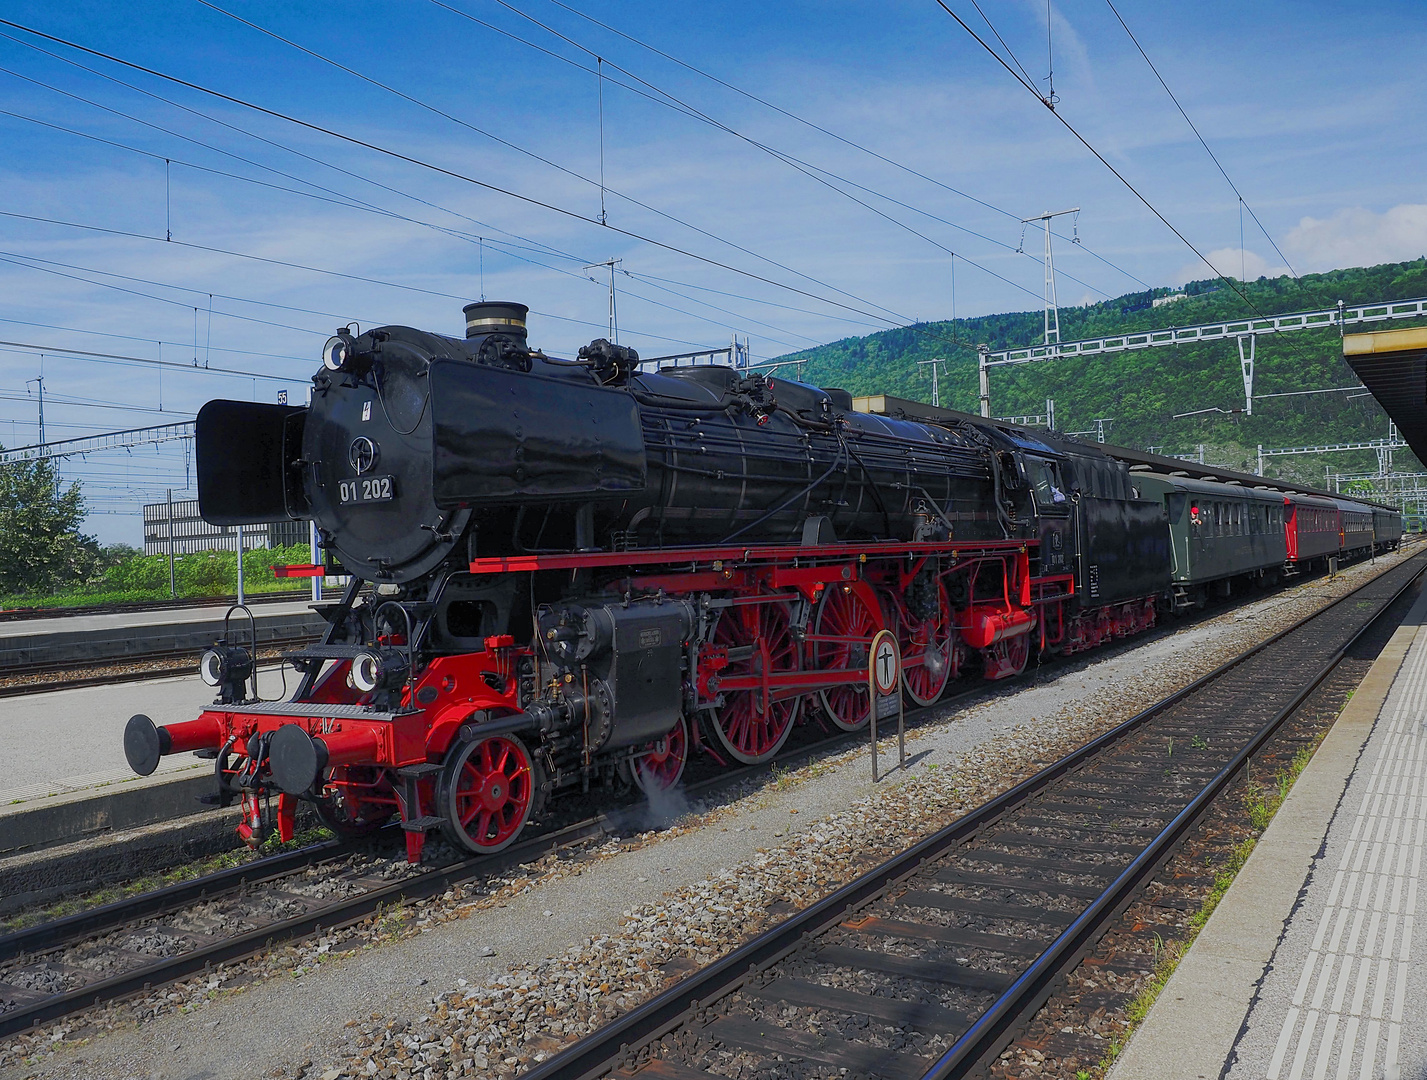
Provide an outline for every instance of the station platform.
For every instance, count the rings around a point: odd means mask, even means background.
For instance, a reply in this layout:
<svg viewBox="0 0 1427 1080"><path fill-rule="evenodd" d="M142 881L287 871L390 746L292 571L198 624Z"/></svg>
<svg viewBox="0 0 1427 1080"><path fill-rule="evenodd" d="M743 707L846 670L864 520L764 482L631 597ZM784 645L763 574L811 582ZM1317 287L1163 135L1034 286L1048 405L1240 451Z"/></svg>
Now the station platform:
<svg viewBox="0 0 1427 1080"><path fill-rule="evenodd" d="M77 665L114 661L166 651L188 649L199 652L221 635L228 604L201 607L164 609L136 612L74 615L0 623L0 676L38 664L73 663ZM325 623L309 606L311 600L305 597L289 602L265 603L252 608L260 642L284 639L301 632L320 633ZM246 635L246 617L234 615L233 626Z"/></svg>
<svg viewBox="0 0 1427 1080"><path fill-rule="evenodd" d="M221 621L231 604L227 602L216 601L211 604L188 607L159 607L141 611L121 612L97 612L56 616L43 616L0 622L0 642L24 636L112 629L118 627L138 627ZM294 593L290 600L261 602L251 606L256 616L304 612L311 601L307 593Z"/></svg>
<svg viewBox="0 0 1427 1080"><path fill-rule="evenodd" d="M1427 833L1427 591L1390 640L1284 801L1237 877L1109 1073L1111 1080L1419 1080L1427 1076L1427 930L1415 917Z"/></svg>

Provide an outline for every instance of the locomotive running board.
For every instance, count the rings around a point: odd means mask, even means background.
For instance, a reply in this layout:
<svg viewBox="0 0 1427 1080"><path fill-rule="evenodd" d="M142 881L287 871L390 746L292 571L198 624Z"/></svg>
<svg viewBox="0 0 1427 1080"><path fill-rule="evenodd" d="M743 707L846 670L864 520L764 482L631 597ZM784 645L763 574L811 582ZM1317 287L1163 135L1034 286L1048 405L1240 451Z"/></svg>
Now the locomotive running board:
<svg viewBox="0 0 1427 1080"><path fill-rule="evenodd" d="M376 721L390 721L398 716L409 714L372 709L362 705L314 702L261 702L249 705L215 706L205 711L237 714L267 716L288 716Z"/></svg>

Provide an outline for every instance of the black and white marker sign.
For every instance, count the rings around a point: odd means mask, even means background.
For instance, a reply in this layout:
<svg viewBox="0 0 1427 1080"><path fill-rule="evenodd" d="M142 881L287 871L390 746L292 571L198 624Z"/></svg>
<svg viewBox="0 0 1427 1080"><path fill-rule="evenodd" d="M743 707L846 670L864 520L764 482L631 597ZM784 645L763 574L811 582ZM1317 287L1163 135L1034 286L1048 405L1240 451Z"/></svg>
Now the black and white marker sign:
<svg viewBox="0 0 1427 1080"><path fill-rule="evenodd" d="M877 748L877 721L896 716L898 720L899 757L905 766L904 716L901 688L902 675L900 652L895 634L884 628L873 637L868 656L868 679L870 715L869 721L872 749L872 766L874 783L878 777Z"/></svg>

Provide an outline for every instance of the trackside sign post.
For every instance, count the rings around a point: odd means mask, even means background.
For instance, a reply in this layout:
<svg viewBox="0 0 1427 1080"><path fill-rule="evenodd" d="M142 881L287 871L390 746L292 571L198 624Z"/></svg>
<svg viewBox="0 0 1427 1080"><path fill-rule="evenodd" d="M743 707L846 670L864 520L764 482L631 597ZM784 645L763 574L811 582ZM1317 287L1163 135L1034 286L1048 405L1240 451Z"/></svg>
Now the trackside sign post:
<svg viewBox="0 0 1427 1080"><path fill-rule="evenodd" d="M902 676L900 652L895 634L883 628L873 637L869 654L868 686L869 690L872 778L875 783L878 779L878 760L877 731L878 721L896 715L898 723L899 763L904 768L906 763L904 726L905 714L901 690Z"/></svg>

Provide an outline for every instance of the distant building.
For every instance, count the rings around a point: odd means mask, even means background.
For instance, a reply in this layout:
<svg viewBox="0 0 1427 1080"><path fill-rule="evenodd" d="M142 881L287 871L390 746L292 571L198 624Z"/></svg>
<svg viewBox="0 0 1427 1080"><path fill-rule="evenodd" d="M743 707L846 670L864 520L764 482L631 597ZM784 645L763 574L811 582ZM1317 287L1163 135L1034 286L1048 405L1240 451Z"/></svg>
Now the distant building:
<svg viewBox="0 0 1427 1080"><path fill-rule="evenodd" d="M169 552L170 527L173 540L173 553L179 555L215 550L236 551L238 544L237 527L211 525L200 517L198 499L185 499L172 502L172 523L169 517L170 505L167 501L143 506L144 555L163 555ZM304 543L308 540L308 524L302 520L244 526L243 544L246 550L287 546Z"/></svg>
<svg viewBox="0 0 1427 1080"><path fill-rule="evenodd" d="M1160 297L1154 298L1152 302L1152 307L1158 308L1176 302L1181 301L1187 298L1187 293L1179 292Z"/></svg>

